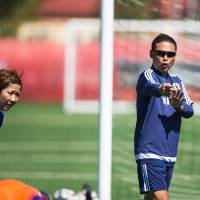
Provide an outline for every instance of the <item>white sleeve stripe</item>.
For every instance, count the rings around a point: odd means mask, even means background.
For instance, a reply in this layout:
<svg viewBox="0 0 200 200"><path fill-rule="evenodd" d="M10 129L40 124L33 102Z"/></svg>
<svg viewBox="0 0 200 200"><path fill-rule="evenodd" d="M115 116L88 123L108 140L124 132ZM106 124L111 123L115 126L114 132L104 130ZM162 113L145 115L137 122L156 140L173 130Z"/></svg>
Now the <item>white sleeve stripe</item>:
<svg viewBox="0 0 200 200"><path fill-rule="evenodd" d="M152 76L152 74L153 70L149 70L149 74L153 83L155 83L155 81Z"/></svg>
<svg viewBox="0 0 200 200"><path fill-rule="evenodd" d="M155 80L153 79L152 74L153 70L149 69L145 70L144 74L147 80L151 82L151 83L155 83Z"/></svg>
<svg viewBox="0 0 200 200"><path fill-rule="evenodd" d="M184 84L182 82L182 87L184 95L184 96L186 99L186 103L188 104L192 104L193 103L190 99L185 88Z"/></svg>
<svg viewBox="0 0 200 200"><path fill-rule="evenodd" d="M150 78L148 72L147 74L148 70L145 70L144 74L147 80L150 81Z"/></svg>

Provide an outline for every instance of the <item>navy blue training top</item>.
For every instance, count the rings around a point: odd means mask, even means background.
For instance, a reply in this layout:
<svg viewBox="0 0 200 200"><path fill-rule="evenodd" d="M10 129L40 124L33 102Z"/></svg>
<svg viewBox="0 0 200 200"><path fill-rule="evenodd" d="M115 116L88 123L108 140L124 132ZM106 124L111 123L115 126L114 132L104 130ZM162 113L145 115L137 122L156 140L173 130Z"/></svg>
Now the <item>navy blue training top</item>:
<svg viewBox="0 0 200 200"><path fill-rule="evenodd" d="M180 132L181 121L181 117L188 118L193 115L193 109L192 102L189 98L183 83L179 77L170 75L162 76L161 73L152 67L151 67L140 74L136 88L137 94L137 100L136 104L137 110L137 119L135 131L134 142L134 148L135 152L136 160L141 159L147 159L152 158L164 160L171 162L175 162L176 158L179 138ZM169 99L165 96L161 96L159 92L159 86L164 83L169 83L181 89L184 95L183 108L183 112L177 112L175 108L169 103Z"/></svg>

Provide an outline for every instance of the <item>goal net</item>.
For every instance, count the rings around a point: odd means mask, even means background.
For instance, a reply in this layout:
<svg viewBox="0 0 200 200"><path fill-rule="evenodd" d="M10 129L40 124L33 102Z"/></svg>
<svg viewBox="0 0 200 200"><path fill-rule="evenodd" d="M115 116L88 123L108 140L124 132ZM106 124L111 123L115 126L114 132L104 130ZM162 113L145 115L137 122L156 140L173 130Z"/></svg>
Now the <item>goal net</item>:
<svg viewBox="0 0 200 200"><path fill-rule="evenodd" d="M149 55L149 51L152 39L159 33L167 33L173 36L176 40L178 44L178 52L176 66L172 68L172 73L177 73L183 78L190 95L192 99L198 103L200 100L200 69L199 65L200 57L198 53L200 49L200 44L199 40L200 34L200 23L197 21L186 20L182 21L168 20L115 20L114 27L114 49L113 92L113 111L117 113L124 113L133 112L135 108L134 104L135 100L135 86L138 75L141 71L150 66L151 62ZM99 91L100 58L99 53L100 44L99 37L100 24L99 20L83 19L72 19L65 24L65 59L64 82L64 95L63 106L65 111L71 113L92 113L98 111ZM197 114L200 110L196 109Z"/></svg>

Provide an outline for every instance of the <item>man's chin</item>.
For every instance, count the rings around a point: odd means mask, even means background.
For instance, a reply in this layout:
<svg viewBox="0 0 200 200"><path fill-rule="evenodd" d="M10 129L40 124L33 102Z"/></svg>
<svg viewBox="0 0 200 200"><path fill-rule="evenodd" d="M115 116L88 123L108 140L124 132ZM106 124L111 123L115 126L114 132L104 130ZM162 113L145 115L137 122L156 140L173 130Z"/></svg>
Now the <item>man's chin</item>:
<svg viewBox="0 0 200 200"><path fill-rule="evenodd" d="M167 74L169 70L168 68L163 68L162 70L163 74Z"/></svg>

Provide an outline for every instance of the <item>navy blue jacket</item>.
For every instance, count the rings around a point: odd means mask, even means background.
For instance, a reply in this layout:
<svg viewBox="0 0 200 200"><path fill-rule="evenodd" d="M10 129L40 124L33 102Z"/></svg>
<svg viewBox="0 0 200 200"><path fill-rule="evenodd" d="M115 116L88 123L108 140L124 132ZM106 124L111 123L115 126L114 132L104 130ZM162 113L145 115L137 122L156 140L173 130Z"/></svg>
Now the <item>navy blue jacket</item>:
<svg viewBox="0 0 200 200"><path fill-rule="evenodd" d="M170 75L162 76L160 72L151 67L140 74L136 88L137 94L137 100L136 104L137 110L137 119L135 131L134 142L134 148L135 152L136 160L141 159L151 158L160 159L172 162L175 162L176 158L181 124L181 117L188 118L193 115L193 109L192 102L189 98L186 91L183 83L179 77ZM177 112L175 108L169 103L169 99L165 96L161 96L159 92L159 86L164 83L169 83L178 87L183 91L184 97L183 105L184 111L182 112Z"/></svg>

